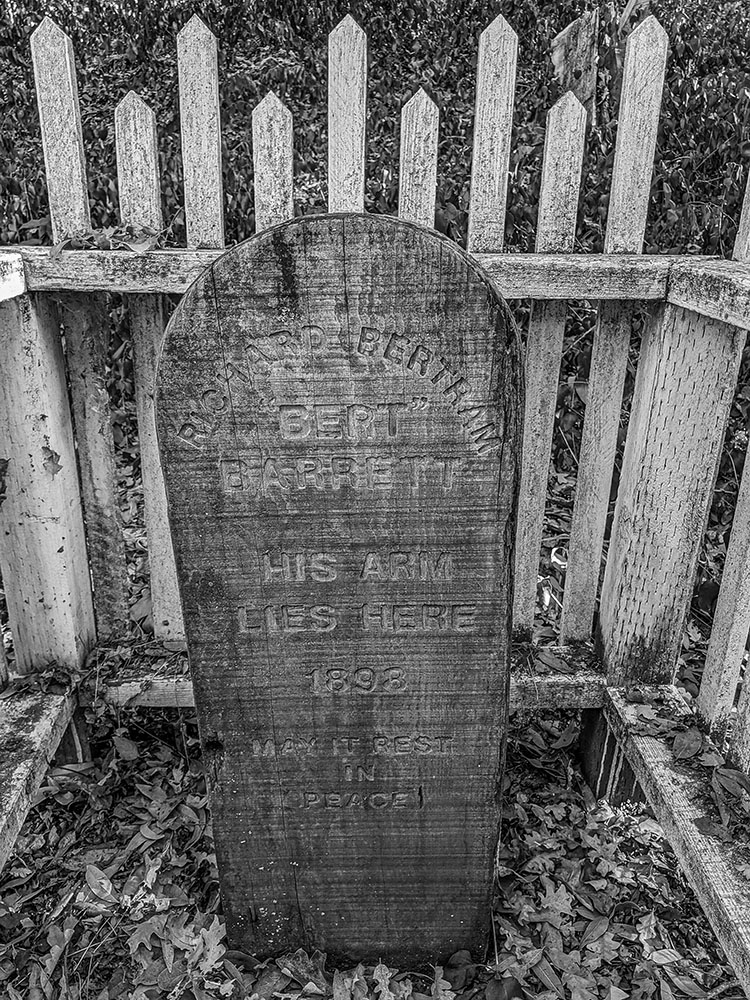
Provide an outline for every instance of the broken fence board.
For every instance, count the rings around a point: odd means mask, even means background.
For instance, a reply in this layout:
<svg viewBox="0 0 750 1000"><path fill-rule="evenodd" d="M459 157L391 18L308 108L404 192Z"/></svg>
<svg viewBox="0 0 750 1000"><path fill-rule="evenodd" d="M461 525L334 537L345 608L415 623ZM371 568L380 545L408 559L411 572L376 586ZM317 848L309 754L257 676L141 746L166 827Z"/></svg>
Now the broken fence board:
<svg viewBox="0 0 750 1000"><path fill-rule="evenodd" d="M551 43L551 56L556 78L563 92L571 91L585 108L588 126L592 128L596 123L596 90L598 67L598 44L599 10L589 10L568 25L554 37Z"/></svg>
<svg viewBox="0 0 750 1000"><path fill-rule="evenodd" d="M564 301L532 304L526 348L525 373L525 409L522 469L515 558L513 623L515 629L529 630L533 627L548 478L567 306ZM542 176L536 249L540 252L570 252L573 248L585 133L585 110L573 94L568 92L548 113Z"/></svg>
<svg viewBox="0 0 750 1000"><path fill-rule="evenodd" d="M365 32L348 13L329 35L328 58L328 212L364 212L367 61L367 42Z"/></svg>
<svg viewBox="0 0 750 1000"><path fill-rule="evenodd" d="M19 832L33 803L33 799L72 717L75 704L72 696L35 692L7 693L0 701L0 870L11 855Z"/></svg>
<svg viewBox="0 0 750 1000"><path fill-rule="evenodd" d="M144 496L144 511L148 545L154 634L161 638L176 638L185 636L171 538L168 525L166 496L157 443L153 404L157 361L164 334L164 304L161 296L133 294L128 299L129 324L133 343L135 394ZM117 165L122 225L159 232L163 225L158 167L156 120L153 110L132 91L120 103L115 112Z"/></svg>
<svg viewBox="0 0 750 1000"><path fill-rule="evenodd" d="M478 57L467 247L471 253L502 251L505 235L505 219L512 123L515 89L518 38L506 20L499 14L480 36Z"/></svg>

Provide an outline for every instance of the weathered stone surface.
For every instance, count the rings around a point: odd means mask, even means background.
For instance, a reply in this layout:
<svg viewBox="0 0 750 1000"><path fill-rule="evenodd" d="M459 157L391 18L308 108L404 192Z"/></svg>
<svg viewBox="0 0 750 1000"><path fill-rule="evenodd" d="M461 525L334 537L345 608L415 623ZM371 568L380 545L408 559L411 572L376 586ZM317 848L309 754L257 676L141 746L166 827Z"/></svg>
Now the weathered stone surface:
<svg viewBox="0 0 750 1000"><path fill-rule="evenodd" d="M338 957L411 961L435 960L461 947L479 952L486 940L507 706L510 583L522 389L518 340L505 308L477 267L455 245L433 233L390 218L353 216L306 217L278 227L226 253L189 289L170 324L158 373L157 420L197 706L208 769L225 913L233 946L267 954L306 944Z"/></svg>

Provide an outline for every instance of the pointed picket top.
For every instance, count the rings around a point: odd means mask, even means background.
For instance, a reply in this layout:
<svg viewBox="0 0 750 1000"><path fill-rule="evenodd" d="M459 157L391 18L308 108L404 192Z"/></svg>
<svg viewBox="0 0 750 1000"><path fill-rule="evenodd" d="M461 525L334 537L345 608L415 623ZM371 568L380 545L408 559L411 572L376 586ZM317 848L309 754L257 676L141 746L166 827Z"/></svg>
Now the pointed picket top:
<svg viewBox="0 0 750 1000"><path fill-rule="evenodd" d="M572 252L574 242L586 129L586 109L572 91L567 91L548 112L547 118L536 243L536 252Z"/></svg>
<svg viewBox="0 0 750 1000"><path fill-rule="evenodd" d="M733 259L740 262L746 263L750 262L750 180L749 178L746 188L737 232L734 245L733 254Z"/></svg>
<svg viewBox="0 0 750 1000"><path fill-rule="evenodd" d="M468 249L473 252L501 251L504 241L505 217L518 43L518 37L502 15L498 15L480 35L478 57L469 221Z"/></svg>
<svg viewBox="0 0 750 1000"><path fill-rule="evenodd" d="M402 109L401 120L399 190L399 218L429 227L434 226L439 122L439 109L421 86Z"/></svg>
<svg viewBox="0 0 750 1000"><path fill-rule="evenodd" d="M31 49L46 170L50 214L54 240L91 229L85 163L73 47L70 37L47 15L31 35Z"/></svg>
<svg viewBox="0 0 750 1000"><path fill-rule="evenodd" d="M217 48L216 38L198 15L193 15L177 35L178 70L186 226L188 247L222 247L224 243L223 198Z"/></svg>
<svg viewBox="0 0 750 1000"><path fill-rule="evenodd" d="M293 117L291 111L271 90L255 108L252 113L255 215L256 233L293 218Z"/></svg>
<svg viewBox="0 0 750 1000"><path fill-rule="evenodd" d="M115 111L115 125L116 151L121 223L138 228L149 228L159 232L163 224L158 164L158 151L155 112L132 89L118 104Z"/></svg>
<svg viewBox="0 0 750 1000"><path fill-rule="evenodd" d="M668 48L668 36L655 17L651 14L629 36L626 46L611 194L604 248L606 253L641 253L645 231L649 197Z"/></svg>
<svg viewBox="0 0 750 1000"><path fill-rule="evenodd" d="M329 212L362 212L364 208L366 91L367 75L367 44L365 32L351 15L346 15L329 36L328 49L328 204Z"/></svg>

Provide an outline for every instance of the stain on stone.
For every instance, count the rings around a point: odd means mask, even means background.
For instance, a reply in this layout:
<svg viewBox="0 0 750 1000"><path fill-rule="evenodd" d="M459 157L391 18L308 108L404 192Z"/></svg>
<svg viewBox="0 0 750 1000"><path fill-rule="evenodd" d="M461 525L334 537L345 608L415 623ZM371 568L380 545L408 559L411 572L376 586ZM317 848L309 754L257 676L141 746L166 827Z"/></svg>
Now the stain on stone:
<svg viewBox="0 0 750 1000"><path fill-rule="evenodd" d="M280 305L288 309L295 317L299 316L299 290L295 262L295 255L287 241L283 230L278 230L272 234L272 243L274 255L281 271L281 279L278 284L278 288Z"/></svg>

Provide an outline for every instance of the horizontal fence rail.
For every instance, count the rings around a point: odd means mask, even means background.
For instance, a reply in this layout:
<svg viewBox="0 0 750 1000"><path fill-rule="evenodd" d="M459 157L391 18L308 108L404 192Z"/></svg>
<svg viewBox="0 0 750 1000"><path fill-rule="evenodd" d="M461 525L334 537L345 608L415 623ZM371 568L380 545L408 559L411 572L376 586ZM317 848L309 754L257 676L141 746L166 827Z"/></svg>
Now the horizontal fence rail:
<svg viewBox="0 0 750 1000"><path fill-rule="evenodd" d="M646 17L627 39L604 254L573 254L587 114L573 93L566 93L548 112L535 254L502 252L519 39L506 20L498 15L479 37L467 247L507 298L533 299L527 338L524 457L516 555L514 623L525 634L534 628L555 409L569 299L597 302L598 314L575 493L559 641L590 640L599 600L603 601L601 638L612 681L636 677L628 629L638 638L637 660L652 655L654 677L669 680L677 661L677 628L666 643L659 616L633 615L636 601L642 610L656 591L644 580L679 535L682 556L673 588L675 621L684 617L741 345L750 318L750 209L746 198L733 262L641 254L667 53L667 36L654 17ZM201 19L193 15L176 38L187 247L146 252L67 250L19 246L0 251L0 308L44 351L61 443L55 454L78 464L79 482L52 477L69 536L81 539L83 514L87 554L73 546L68 560L52 559L55 538L16 533L2 564L7 591L46 595L38 566L48 552L71 608L61 626L39 628L29 609L10 599L17 668L34 669L53 659L80 660L94 637L123 630L128 614L125 561L104 375L107 353L103 314L108 291L127 294L156 637L178 639L184 633L154 428L152 385L164 327L165 295L180 295L224 250L219 76L216 39ZM71 39L46 17L31 38L54 239L90 230L85 159ZM365 191L367 96L367 38L361 26L349 15L330 33L328 48L328 210L363 212ZM716 732L724 731L734 698L750 619L749 529L750 484L743 478L698 708ZM114 116L121 223L158 232L162 229L155 114L136 93L121 100ZM294 217L294 111L271 92L252 111L255 228L257 232ZM399 217L426 226L434 225L440 131L440 111L424 89L418 88L400 112ZM707 435L679 487L669 471L682 455L673 422L651 418L649 400L669 397L663 371L675 372L676 343L685 385L701 369L719 380L701 404ZM633 312L645 302L658 307L648 319L635 406L626 446L625 479L613 512L611 489ZM652 547L637 570L627 535L634 503ZM639 491L687 491L684 503L644 513ZM735 724L737 747L749 743L743 706ZM23 390L6 377L6 407L14 407ZM19 450L40 430L24 427L14 430ZM65 369L72 385L70 413L60 391ZM65 329L65 368L51 331ZM670 434L674 445L670 458L654 458ZM87 557L93 588L93 604L80 566ZM6 526L16 514L12 502L0 508ZM694 412L678 392L670 405ZM7 485L19 488L20 463ZM604 530L614 512L611 540Z"/></svg>

